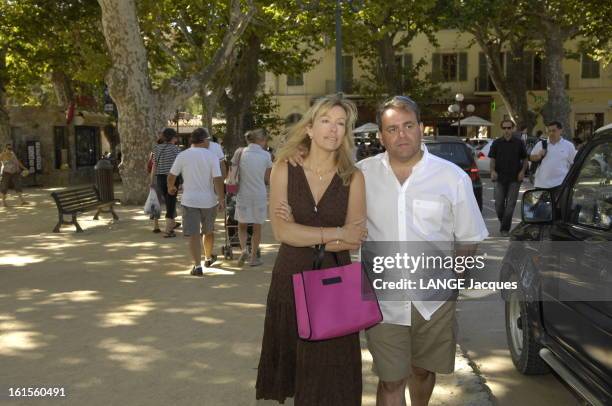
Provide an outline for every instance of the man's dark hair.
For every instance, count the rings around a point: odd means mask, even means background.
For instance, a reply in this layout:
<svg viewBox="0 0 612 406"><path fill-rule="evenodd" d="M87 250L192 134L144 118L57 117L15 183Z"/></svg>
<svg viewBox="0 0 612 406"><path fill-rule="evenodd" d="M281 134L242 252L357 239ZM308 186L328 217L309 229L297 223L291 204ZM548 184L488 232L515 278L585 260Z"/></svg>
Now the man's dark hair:
<svg viewBox="0 0 612 406"><path fill-rule="evenodd" d="M170 142L173 138L177 137L177 131L172 128L166 128L162 131L162 135L163 139L167 142Z"/></svg>
<svg viewBox="0 0 612 406"><path fill-rule="evenodd" d="M528 127L527 125L522 125L520 128L521 132L524 131L525 131L529 128Z"/></svg>
<svg viewBox="0 0 612 406"><path fill-rule="evenodd" d="M551 126L555 126L559 129L563 129L563 128L562 124L558 121L551 121L547 124L546 125L547 127Z"/></svg>
<svg viewBox="0 0 612 406"><path fill-rule="evenodd" d="M191 134L190 138L190 142L193 144L197 144L201 143L205 140L210 138L210 136L208 132L205 128L196 128Z"/></svg>
<svg viewBox="0 0 612 406"><path fill-rule="evenodd" d="M376 119L379 130L382 131L382 115L388 110L393 108L407 111L411 111L415 113L416 117L418 123L421 123L421 118L420 109L417 103L408 96L393 96L382 103L377 110Z"/></svg>

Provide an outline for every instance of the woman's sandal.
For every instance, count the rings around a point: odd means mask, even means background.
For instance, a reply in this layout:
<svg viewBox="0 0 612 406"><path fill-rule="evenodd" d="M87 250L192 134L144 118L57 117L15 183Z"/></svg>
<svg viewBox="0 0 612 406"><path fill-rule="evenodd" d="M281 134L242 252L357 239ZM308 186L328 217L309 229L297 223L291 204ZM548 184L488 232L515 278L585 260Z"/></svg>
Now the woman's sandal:
<svg viewBox="0 0 612 406"><path fill-rule="evenodd" d="M163 238L164 237L165 238L171 238L176 237L176 233L174 233L173 231L169 233L168 232L164 232Z"/></svg>
<svg viewBox="0 0 612 406"><path fill-rule="evenodd" d="M161 233L161 230L158 228L156 228L151 232L156 233Z"/></svg>

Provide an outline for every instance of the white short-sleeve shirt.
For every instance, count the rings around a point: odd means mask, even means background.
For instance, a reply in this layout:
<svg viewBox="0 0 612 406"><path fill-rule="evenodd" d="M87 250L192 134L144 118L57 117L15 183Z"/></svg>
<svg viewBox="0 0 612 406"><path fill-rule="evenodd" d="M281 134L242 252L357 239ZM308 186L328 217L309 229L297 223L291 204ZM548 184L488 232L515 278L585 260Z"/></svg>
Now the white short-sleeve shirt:
<svg viewBox="0 0 612 406"><path fill-rule="evenodd" d="M400 184L391 167L387 152L361 161L357 165L364 174L366 188L368 241L472 241L476 242L481 241L489 235L474 195L472 183L467 174L455 164L430 154L422 144L423 155L421 160L414 166L411 174L404 183ZM380 305L383 315L383 322L392 324L411 325L411 305L413 304L427 321L445 303L438 301L416 302L404 301L381 301Z"/></svg>
<svg viewBox="0 0 612 406"><path fill-rule="evenodd" d="M534 186L538 188L550 188L558 186L562 183L570 168L573 163L575 156L577 152L573 144L562 137L557 143L552 143L548 140L546 154L539 165L535 175ZM540 140L531 151L531 155L535 155L542 151L542 143Z"/></svg>
<svg viewBox="0 0 612 406"><path fill-rule="evenodd" d="M209 144L208 150L212 152L219 160L221 160L225 159L225 155L221 146L221 145L213 141L210 141Z"/></svg>
<svg viewBox="0 0 612 406"><path fill-rule="evenodd" d="M238 202L245 204L255 204L257 205L266 204L267 198L267 191L264 179L267 169L272 168L272 161L270 153L262 148L260 145L251 142L248 146L236 152L232 160L232 164L236 164L238 155L241 152L240 162L239 183L240 185L237 197Z"/></svg>
<svg viewBox="0 0 612 406"><path fill-rule="evenodd" d="M192 147L178 154L169 172L175 176L182 175L183 179L183 192L181 202L182 205L194 208L211 208L217 206L218 200L214 188L213 178L222 176L219 165L219 161L215 155L206 148L196 147Z"/></svg>

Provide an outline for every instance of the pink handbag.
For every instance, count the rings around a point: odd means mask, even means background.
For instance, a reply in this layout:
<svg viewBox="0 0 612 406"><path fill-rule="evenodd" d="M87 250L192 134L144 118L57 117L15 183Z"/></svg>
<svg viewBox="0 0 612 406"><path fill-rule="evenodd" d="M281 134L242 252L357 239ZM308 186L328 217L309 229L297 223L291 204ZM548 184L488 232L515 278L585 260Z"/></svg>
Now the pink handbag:
<svg viewBox="0 0 612 406"><path fill-rule="evenodd" d="M348 335L370 327L382 321L382 315L378 302L368 279L362 270L362 263L356 262L346 265L323 269L319 269L324 255L324 246L317 246L318 255L313 270L296 273L292 277L299 337L305 340L318 341Z"/></svg>

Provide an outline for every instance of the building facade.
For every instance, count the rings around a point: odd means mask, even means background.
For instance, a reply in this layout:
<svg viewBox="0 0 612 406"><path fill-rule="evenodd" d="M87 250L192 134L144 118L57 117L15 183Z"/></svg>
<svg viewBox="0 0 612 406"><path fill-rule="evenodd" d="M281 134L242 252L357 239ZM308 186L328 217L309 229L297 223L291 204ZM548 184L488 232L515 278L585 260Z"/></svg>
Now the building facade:
<svg viewBox="0 0 612 406"><path fill-rule="evenodd" d="M441 134L455 134L456 128L449 125L457 118L447 112L448 105L452 104L456 93L462 93L465 97L464 104L473 104L476 108L473 114L493 122L493 136L499 135L499 122L509 116L506 108L488 75L485 57L472 35L454 30L441 30L436 35L439 45L435 48L423 34L416 37L400 57L403 65L409 65L424 58L428 65L421 70L420 75L431 73L445 89L446 97L441 100L431 101L430 107L439 114L423 118L428 132L435 132ZM605 67L583 54L578 53L578 40L566 43L566 48L576 52L576 58L566 58L563 65L566 77L566 87L570 98L571 108L570 122L572 134L586 139L596 129L612 121L612 66ZM333 48L319 52L320 62L308 72L297 76L275 75L268 72L265 77L265 89L274 95L280 107L279 115L289 122L297 121L317 97L335 92L335 51ZM531 109L538 110L546 101L546 75L540 54L529 51L526 55L529 68L528 79L528 100ZM349 55L345 55L343 81L345 93L359 103L360 97L352 92L352 84L363 75L357 60ZM373 120L374 114L371 107L360 106L359 124ZM541 116L535 129L544 129ZM474 135L465 132L461 135Z"/></svg>

